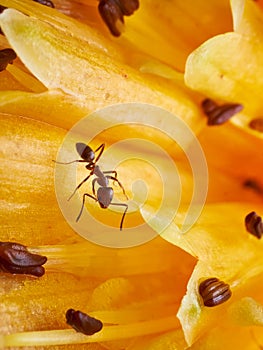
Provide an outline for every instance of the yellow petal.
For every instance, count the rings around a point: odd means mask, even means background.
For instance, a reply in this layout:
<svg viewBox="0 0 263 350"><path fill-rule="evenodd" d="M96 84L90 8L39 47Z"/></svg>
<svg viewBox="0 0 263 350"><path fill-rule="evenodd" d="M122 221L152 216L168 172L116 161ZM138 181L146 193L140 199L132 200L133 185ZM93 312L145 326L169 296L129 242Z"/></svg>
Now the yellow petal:
<svg viewBox="0 0 263 350"><path fill-rule="evenodd" d="M42 21L50 24L54 27L58 29L64 30L66 32L74 33L74 36L78 37L85 41L88 45L102 52L107 53L110 57L121 58L117 51L111 49L115 46L108 43L108 41L101 35L96 31L91 28L72 18L68 17L57 11L47 6L44 6L35 2L28 0L24 0L22 4L20 0L1 0L1 5L2 5L8 8L12 8L16 9L29 16L32 16Z"/></svg>
<svg viewBox="0 0 263 350"><path fill-rule="evenodd" d="M187 294L183 299L178 315L182 325L187 342L191 344L199 337L207 331L212 324L217 324L219 313L226 309L225 304L208 310L203 306L201 298L198 291L198 285L203 278L216 277L230 285L234 294L235 292L251 279L263 273L262 247L262 243L246 232L244 225L244 217L252 210L258 210L263 213L263 206L251 208L249 204L244 205L238 204L220 204L206 205L201 217L193 228L188 232L184 234L178 233L178 221L183 218L178 215L174 223L171 224L169 228L164 231L161 236L176 245L187 251L191 254L198 257L199 261L189 281ZM158 227L158 219L154 223L154 228ZM143 211L144 216L147 218L147 214Z"/></svg>
<svg viewBox="0 0 263 350"><path fill-rule="evenodd" d="M95 106L97 108L109 103L131 102L138 101L157 104L175 113L196 129L201 128L196 123L202 119L195 101L199 97L193 97L185 88L170 82L165 82L161 85L152 79L146 81L134 70L111 58L92 44L79 37L72 36L72 30L68 31L65 27L54 26L35 18L26 16L12 9L8 9L3 12L0 17L1 26L10 43L21 59L34 75L49 89L60 89L67 93L77 97L86 103L90 103L91 109Z"/></svg>
<svg viewBox="0 0 263 350"><path fill-rule="evenodd" d="M239 33L255 41L261 42L263 37L262 22L263 18L263 14L257 3L257 2L246 0L231 0L232 13L233 13L234 28L235 32Z"/></svg>
<svg viewBox="0 0 263 350"><path fill-rule="evenodd" d="M254 327L255 328L250 327L246 328L232 327L228 325L224 325L224 319L220 316L217 323L220 324L216 327L211 329L205 336L201 338L194 344L188 350L220 350L225 349L227 350L238 349L255 350L260 349L262 342L262 333L261 329Z"/></svg>
<svg viewBox="0 0 263 350"><path fill-rule="evenodd" d="M192 88L202 92L206 95L223 100L241 103L245 106L244 113L259 115L262 108L262 103L260 97L260 93L263 83L262 76L262 72L263 47L261 48L258 43L245 37L238 33L228 33L213 38L207 41L190 55L187 61L185 79L187 85ZM243 62L248 62L249 64L244 66Z"/></svg>
<svg viewBox="0 0 263 350"><path fill-rule="evenodd" d="M259 326L263 326L263 305L257 302L257 301L250 297L245 297L232 304L228 311L229 317L236 323L242 326L250 326L254 325Z"/></svg>
<svg viewBox="0 0 263 350"><path fill-rule="evenodd" d="M185 349L187 345L186 345L183 334L181 329L180 329L158 336L153 339L149 337L147 338L148 337L141 338L136 341L130 346L129 350L158 350L162 349L171 350L180 350Z"/></svg>
<svg viewBox="0 0 263 350"><path fill-rule="evenodd" d="M240 23L242 20L244 13L245 6L246 0L232 0L230 1L232 13L233 19L233 25L234 31L237 31L240 26Z"/></svg>
<svg viewBox="0 0 263 350"><path fill-rule="evenodd" d="M102 337L90 341L118 340L118 331L124 329L132 336L157 333L162 329L166 332L180 326L175 316L181 299L185 292L186 284L193 267L195 260L183 251L158 238L147 244L135 249L115 250L97 246L85 241L76 235L66 223L59 210L54 193L52 172L54 165L52 161L65 134L62 130L47 124L25 118L4 115L0 121L3 126L1 138L2 159L1 164L3 174L1 192L2 203L1 220L3 224L2 239L19 241L29 245L48 244L40 247L35 246L30 250L48 256L48 262L46 266L47 274L43 279L37 280L28 278L28 283L24 284L24 276L12 276L11 282L5 286L1 301L3 313L10 314L13 307L15 311L14 319L10 319L8 329L13 328L13 332L39 329L39 338L32 338L41 342L41 329L50 329L63 328L65 322L64 313L68 307L92 310L94 316L99 315L103 320L121 324L120 328L109 329ZM30 340L30 334L25 333L26 341L22 335L1 338L6 344L17 345ZM7 332L6 317L0 325L3 333ZM69 337L62 340L66 342L75 341L74 334L69 332ZM53 342L58 341L56 330L54 333ZM131 323L125 328L121 328L129 319ZM30 300L30 305L24 303L24 300ZM30 316L31 322L25 322ZM67 187L67 182L60 185ZM88 277L90 284L85 284ZM38 306L38 313L33 312ZM126 332L120 337L127 337ZM24 328L19 327L22 321ZM57 288L58 282L62 288ZM54 301L59 297L59 302ZM111 276L115 278L107 280ZM8 172L4 171L8 167Z"/></svg>
<svg viewBox="0 0 263 350"><path fill-rule="evenodd" d="M19 237L31 244L56 243L63 239L63 245L34 247L35 251L46 254L49 258L48 273L40 288L34 289L33 283L24 290L24 299L32 299L32 303L25 313L27 317L39 301L39 293L43 299L40 309L41 316L47 308L54 316L47 324L56 329L56 325L63 328L61 308L69 303L78 290L74 286L75 276L81 290L76 300L76 306L88 305L85 300L86 288L94 315L100 315L103 319L121 326L107 326L103 334L93 337L90 341L116 340L121 332L121 337L166 332L178 327L175 316L195 260L178 248L158 239L142 248L137 255L128 250L111 254L108 249L101 249L89 243L84 244L65 223L59 212L52 188L52 167L48 162L54 158L65 132L49 126L18 118L6 121L3 115L4 129L1 142L3 146L3 221L5 229L3 235L9 239ZM189 49L211 36L209 32L194 38L189 47L184 41L184 35L174 39L181 52L176 63L172 62L173 51L167 46L164 59L156 56L156 61L170 62L168 69L163 63L143 65L147 74L143 75L126 66L122 55L114 54L115 43L110 44L90 29L85 35L84 26L29 1L2 0L6 6L14 7L31 16L25 16L11 9L5 11L0 17L1 25L10 41L33 73L48 87L56 90L40 94L9 92L1 92L0 101L3 112L22 115L51 122L58 126L68 128L86 113L107 103L139 100L158 104L176 113L188 123L195 132L199 129L200 114L198 105L202 96L188 91L182 83L180 73L174 74L172 67L179 63L182 67ZM239 301L247 297L247 285L252 286L253 292L262 282L262 242L245 233L243 219L249 210L262 211L259 196L250 198L251 202L246 204L231 203L230 199L245 200L244 190L235 185L232 193L226 196L229 204L208 204L204 213L194 228L185 235L177 235L183 216L180 212L172 226L163 233L165 238L200 259L188 284L188 291L183 301L179 314L189 344L200 337L199 348L217 348L225 328L217 327L220 316L244 320L243 315L235 317ZM261 79L238 71L234 64L241 64L241 55L252 60L252 64L258 64L262 58L259 54L255 56L255 43L251 35L245 35L242 31L245 26L242 22L247 11L238 13L237 5L232 9L236 12L235 27L237 32L218 37L222 41L207 42L204 57L198 57L196 66L200 70L205 62L209 63L207 80L211 95L219 99L235 97L238 91L248 103L253 91L244 92L237 89L236 79L244 81L243 88L250 87L252 81L260 97ZM205 309L198 293L198 281L211 274L231 284L234 296L228 302L212 310ZM257 173L257 161L249 161L239 166L240 158L234 160L227 156L212 162L213 154L211 149L212 176L216 182L223 170L228 191L236 179L243 180L249 170L260 182L261 178ZM60 332L23 334L0 338L5 344L20 345L35 336L40 342L50 342L84 341L71 330ZM144 348L153 349L184 346L181 329L154 339L145 337L142 341ZM225 92L220 84L219 94L209 82L210 75L217 82L218 66L223 69L228 54L234 54L231 46L241 50L238 60L234 60L226 80L227 94L221 96ZM158 179L149 171L144 172L151 181L149 201L143 212L145 218L155 210L161 197ZM14 305L20 312L24 310L19 298L20 290L12 290L11 297L3 298L3 310L9 315ZM49 296L57 293L56 275L59 270L58 275L63 274L63 295L57 309L54 297L54 307L48 308ZM225 332L231 340L223 348L240 348L254 339L246 329L243 341L231 339L231 332L241 330L234 328ZM253 311L260 317L261 312L262 296L256 294L257 303L245 302L245 313L251 322ZM254 98L251 105L247 103L242 117L246 122L260 110L262 104ZM139 162L135 163L133 168L129 167L121 173L127 182L141 171ZM208 201L215 202L224 198L223 188L216 188ZM90 296L90 285L82 290L81 282L85 282L88 275L97 286ZM190 183L189 169L182 164L182 176L184 186ZM169 141L152 132L159 144L169 149ZM106 132L103 136L111 143L118 137L117 133L110 134ZM173 5L172 1L163 11L164 17L168 18ZM187 187L182 199L185 205L191 200ZM156 44L161 36L157 35L150 55L157 55ZM62 189L70 192L70 181L61 182ZM186 20L184 24L190 29L186 36L191 40L193 30ZM121 343L104 344L115 350L121 347ZM32 236L31 227L39 228L40 236ZM198 19L203 12L201 5L193 16ZM159 296L155 298L154 313L150 310L153 305L153 290ZM166 218L156 218L155 229ZM212 142L204 136L203 142L209 148ZM164 30L170 40L169 21ZM40 328L45 324L37 321L32 326ZM218 1L205 6L212 6L217 12ZM105 213L106 221L113 222L112 216ZM152 8L154 12L161 5L156 1ZM214 338L209 335L211 327L215 327ZM215 140L215 147L220 145L220 135ZM219 33L216 24L210 33ZM21 286L19 278L14 278L16 286ZM124 128L124 135L131 135L131 131ZM103 281L93 280L97 273ZM213 53L220 53L218 63ZM172 77L176 78L168 83L165 78ZM254 143L255 148L260 149L261 143ZM156 26L156 16L150 22ZM226 43L227 53L221 53ZM167 316L166 312L173 312L173 317ZM68 120L64 121L65 114L70 114ZM67 294L67 283L72 287ZM95 212L100 216L101 212L98 207ZM132 325L123 325L129 319ZM234 308L228 313L229 304ZM109 311L110 307L122 308ZM19 76L18 71L13 70L14 75ZM116 90L112 91L111 80ZM251 32L251 25L245 32ZM206 52L212 49L212 56ZM142 52L147 46L141 45ZM178 21L179 28L184 23ZM94 310L100 306L104 310ZM240 152L246 147L242 144ZM125 304L132 304L127 309Z"/></svg>
<svg viewBox="0 0 263 350"><path fill-rule="evenodd" d="M262 63L263 58L262 33L263 13L253 1L238 1L232 1L233 18L234 17L235 32L219 35L207 41L192 53L188 57L186 65L185 80L187 86L212 98L225 101L241 103L244 107L243 112L231 119L233 123L262 138L262 133L252 130L249 126L249 122L253 119L261 116L262 106L261 93L263 84L262 75Z"/></svg>
<svg viewBox="0 0 263 350"><path fill-rule="evenodd" d="M82 118L88 115L92 106L92 103L85 103L71 95L66 95L56 90L42 92L40 94L22 91L6 91L0 92L0 104L1 112L4 113L15 116L19 115L25 117L48 123L49 124L66 130L71 129L74 124ZM64 117L68 115L68 119Z"/></svg>
<svg viewBox="0 0 263 350"><path fill-rule="evenodd" d="M224 127L214 128L205 128L199 136L199 140L204 151L208 166L209 176L209 185L207 202L239 202L241 197L244 202L257 203L262 203L262 197L263 181L261 173L259 170L259 163L263 162L263 155L261 151L262 145L262 140L246 133L242 130L238 129L229 122Z"/></svg>
<svg viewBox="0 0 263 350"><path fill-rule="evenodd" d="M228 31L232 28L230 7L228 1L223 0L214 0L212 3L204 0L195 1L195 3L187 2L169 1L145 0L141 2L139 10L132 16L126 19L126 27L125 31L119 41L125 45L129 42L148 57L150 56L172 67L183 73L187 56L204 41L213 36ZM221 16L224 17L224 21L217 21Z"/></svg>

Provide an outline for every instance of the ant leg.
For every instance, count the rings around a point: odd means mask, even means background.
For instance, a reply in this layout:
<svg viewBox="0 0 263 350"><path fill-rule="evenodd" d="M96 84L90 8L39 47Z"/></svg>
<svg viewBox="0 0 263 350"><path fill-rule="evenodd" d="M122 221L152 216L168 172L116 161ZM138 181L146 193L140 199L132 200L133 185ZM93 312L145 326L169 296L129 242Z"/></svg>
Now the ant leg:
<svg viewBox="0 0 263 350"><path fill-rule="evenodd" d="M103 174L114 174L114 177L117 178L117 171L113 170L111 171L103 171Z"/></svg>
<svg viewBox="0 0 263 350"><path fill-rule="evenodd" d="M77 223L78 221L79 220L84 208L85 200L85 198L86 196L91 198L97 202L97 198L92 196L92 195L85 193L83 196L82 206L79 214L76 220Z"/></svg>
<svg viewBox="0 0 263 350"><path fill-rule="evenodd" d="M94 178L96 179L93 179L92 184L92 191L94 196L96 196L95 191L95 184L98 180L98 178Z"/></svg>
<svg viewBox="0 0 263 350"><path fill-rule="evenodd" d="M114 177L117 178L117 171L113 170L114 171L103 171L104 176L106 174L114 174ZM115 179L113 183L114 185L115 183Z"/></svg>
<svg viewBox="0 0 263 350"><path fill-rule="evenodd" d="M105 176L108 178L112 180L116 181L122 190L124 195L125 195L125 196L128 201L128 198L125 192L125 189L124 188L117 178L112 176Z"/></svg>
<svg viewBox="0 0 263 350"><path fill-rule="evenodd" d="M128 205L123 203L111 203L110 205L118 206L122 206L126 207L122 216L122 217L120 224L120 231L122 231L123 224L124 218L128 209Z"/></svg>
<svg viewBox="0 0 263 350"><path fill-rule="evenodd" d="M67 164L65 165L70 164L77 162L88 162L85 160L76 160L69 162L60 162L53 160L52 160L54 163L59 164Z"/></svg>
<svg viewBox="0 0 263 350"><path fill-rule="evenodd" d="M92 174L93 176L93 173L90 174L77 186L72 194L67 200L69 201L74 195L79 188L89 179Z"/></svg>
<svg viewBox="0 0 263 350"><path fill-rule="evenodd" d="M101 144L95 151L96 152L100 150L100 152L96 158L94 162L94 164L98 161L102 154L104 150L105 146L105 144Z"/></svg>

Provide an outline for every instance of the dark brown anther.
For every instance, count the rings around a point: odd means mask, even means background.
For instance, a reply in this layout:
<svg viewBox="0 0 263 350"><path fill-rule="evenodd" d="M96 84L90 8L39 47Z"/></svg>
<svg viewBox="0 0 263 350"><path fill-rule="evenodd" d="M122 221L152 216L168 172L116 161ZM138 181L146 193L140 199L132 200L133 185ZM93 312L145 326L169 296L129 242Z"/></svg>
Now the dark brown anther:
<svg viewBox="0 0 263 350"><path fill-rule="evenodd" d="M259 132L263 132L263 118L256 118L252 120L251 120L249 124L249 126L250 128Z"/></svg>
<svg viewBox="0 0 263 350"><path fill-rule="evenodd" d="M1 5L0 6L0 13L1 13L6 9L8 8Z"/></svg>
<svg viewBox="0 0 263 350"><path fill-rule="evenodd" d="M46 6L53 8L55 8L55 7L52 1L48 0L33 0L33 1L43 5Z"/></svg>
<svg viewBox="0 0 263 350"><path fill-rule="evenodd" d="M200 283L199 288L199 293L201 296L203 300L205 306L209 307L213 307L221 304L228 300L231 297L232 293L229 287L229 285L221 281L217 278L209 278Z"/></svg>
<svg viewBox="0 0 263 350"><path fill-rule="evenodd" d="M210 99L205 99L202 103L201 105L204 112L208 118L207 125L212 126L216 125L220 125L226 122L232 117L236 114L243 110L243 106L240 104L231 104L233 103L225 104L220 106Z"/></svg>
<svg viewBox="0 0 263 350"><path fill-rule="evenodd" d="M45 270L44 267L40 266L32 267L23 267L23 268L15 266L9 264L4 262L5 263L0 262L0 270L4 272L7 272L13 274L21 274L30 275L34 276L39 277L43 276L45 274Z"/></svg>
<svg viewBox="0 0 263 350"><path fill-rule="evenodd" d="M17 56L14 50L13 50L9 48L5 48L7 49L0 50L0 72L6 69L7 65L13 63L13 61Z"/></svg>
<svg viewBox="0 0 263 350"><path fill-rule="evenodd" d="M69 309L66 313L66 320L67 324L68 324L78 332L80 332L87 335L92 335L98 332L102 329L103 325L101 321L92 317L91 317L84 313L80 311L76 311L73 309Z"/></svg>
<svg viewBox="0 0 263 350"><path fill-rule="evenodd" d="M121 35L121 33L117 26L118 21L119 22L124 23L123 13L122 12L119 6L116 5L116 1L114 0L103 0L99 2L98 8L99 12L103 20L109 29L112 35L117 37Z"/></svg>
<svg viewBox="0 0 263 350"><path fill-rule="evenodd" d="M118 24L124 23L124 16L129 16L133 14L133 12L139 8L139 0L100 0L98 7L99 12L103 20L109 29L112 35L117 37L121 35L120 27L118 29Z"/></svg>
<svg viewBox="0 0 263 350"><path fill-rule="evenodd" d="M17 243L9 242L0 242L0 269L3 271L16 274L27 274L36 276L40 277L45 273L45 269L41 266L46 263L47 259L45 256L30 253L25 246Z"/></svg>
<svg viewBox="0 0 263 350"><path fill-rule="evenodd" d="M203 110L206 115L210 113L217 107L219 106L212 100L207 98L208 99L203 100L201 104L201 106Z"/></svg>
<svg viewBox="0 0 263 350"><path fill-rule="evenodd" d="M253 211L252 212L248 214L245 218L245 224L247 231L259 239L262 237L263 233L263 225L262 218Z"/></svg>
<svg viewBox="0 0 263 350"><path fill-rule="evenodd" d="M117 0L116 2L119 6L122 11L123 15L128 16L132 15L139 7L139 1L137 0Z"/></svg>

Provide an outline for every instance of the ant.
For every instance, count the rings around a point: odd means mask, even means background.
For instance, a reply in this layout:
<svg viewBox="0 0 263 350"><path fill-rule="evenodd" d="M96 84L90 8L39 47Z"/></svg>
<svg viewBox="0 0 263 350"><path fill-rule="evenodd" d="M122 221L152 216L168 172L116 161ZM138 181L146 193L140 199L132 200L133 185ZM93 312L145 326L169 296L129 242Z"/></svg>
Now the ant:
<svg viewBox="0 0 263 350"><path fill-rule="evenodd" d="M68 199L68 201L73 197L76 192L92 175L96 176L92 183L92 189L93 195L84 192L82 206L79 214L76 220L78 222L82 214L84 208L85 202L85 198L89 197L98 202L101 208L105 209L109 207L109 205L120 206L125 207L122 217L120 225L120 230L122 231L123 224L124 218L128 209L128 205L123 203L112 203L114 192L112 187L109 187L109 181L110 179L117 182L126 198L128 201L128 198L122 185L117 178L117 173L115 170L109 171L101 171L100 167L96 164L101 156L105 148L105 144L102 144L94 151L87 145L83 143L76 143L76 149L78 153L82 159L69 162L66 163L62 162L55 162L61 164L71 164L75 162L85 162L87 163L86 167L90 172L88 176L77 186L72 194ZM97 182L100 187L98 189L96 195L95 189L95 185ZM99 151L99 155L95 158L95 153ZM116 176L107 175L105 174L113 174Z"/></svg>

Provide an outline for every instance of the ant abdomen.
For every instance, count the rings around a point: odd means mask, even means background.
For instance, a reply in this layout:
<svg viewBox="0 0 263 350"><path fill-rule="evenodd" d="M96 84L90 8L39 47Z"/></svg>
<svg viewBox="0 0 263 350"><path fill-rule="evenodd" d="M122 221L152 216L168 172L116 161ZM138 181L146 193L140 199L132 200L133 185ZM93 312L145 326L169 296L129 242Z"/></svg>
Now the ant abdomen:
<svg viewBox="0 0 263 350"><path fill-rule="evenodd" d="M110 187L99 187L97 191L97 197L100 207L104 209L108 208L112 201L114 193L113 189Z"/></svg>

